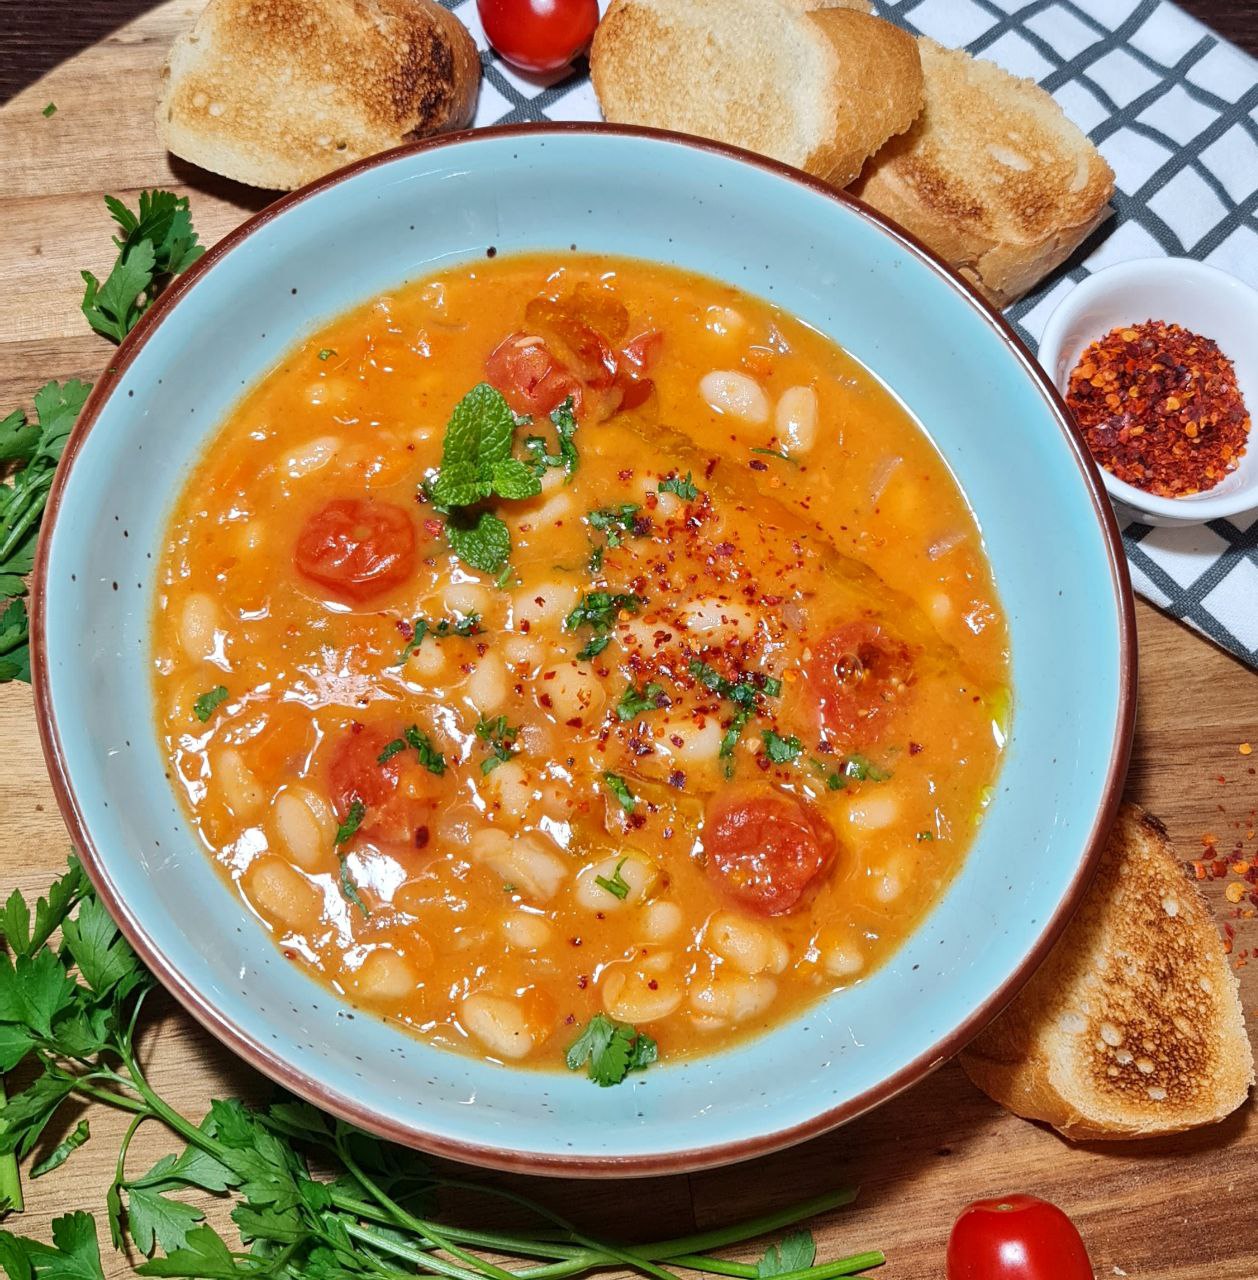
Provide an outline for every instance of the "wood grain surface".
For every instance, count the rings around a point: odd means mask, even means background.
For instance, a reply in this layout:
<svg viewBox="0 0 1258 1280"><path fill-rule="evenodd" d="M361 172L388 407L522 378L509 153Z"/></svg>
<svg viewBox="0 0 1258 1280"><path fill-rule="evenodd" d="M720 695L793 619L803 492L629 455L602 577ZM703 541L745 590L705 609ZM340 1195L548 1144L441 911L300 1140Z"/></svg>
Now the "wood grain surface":
<svg viewBox="0 0 1258 1280"><path fill-rule="evenodd" d="M1254 1280L1258 1275L1258 1226L1251 1195L1258 1158L1258 1119L1253 1102L1223 1124L1180 1138L1123 1145L1068 1144L1050 1131L1007 1115L971 1087L954 1064L879 1110L820 1140L756 1163L695 1176L624 1183L530 1183L527 1190L595 1230L659 1236L742 1217L838 1185L861 1184L859 1204L816 1225L823 1256L880 1246L889 1253L888 1280L941 1277L946 1233L961 1204L977 1196L1024 1190L1049 1197L1070 1210L1089 1244L1099 1277L1124 1275L1149 1280ZM50 377L96 377L111 349L88 331L79 311L79 268L107 271L113 256L102 192L130 196L143 185L170 184L190 195L202 238L213 241L270 198L176 162L157 147L150 118L157 74L168 43L196 14L197 0L175 0L148 11L141 0L24 4L0 4L0 91L15 94L0 112L0 415ZM1238 743L1258 740L1258 676L1146 606L1138 605L1141 665L1139 724L1128 793L1165 819L1185 858L1197 855L1205 831L1258 857L1252 826L1258 782ZM41 891L69 850L40 756L27 686L0 687L0 890ZM213 1095L263 1096L267 1086L164 999L151 1020L145 1051L156 1081L184 1110L199 1113ZM22 1231L46 1236L49 1217L76 1207L99 1211L122 1127L116 1116L93 1115L93 1140L67 1169L31 1185ZM1258 5L1196 2L1189 7L1252 48L1258 45ZM1258 1026L1257 962L1240 972L1251 1026ZM167 1146L157 1131L142 1134L135 1151L136 1167ZM1254 921L1237 921L1236 952L1258 945ZM1215 883L1206 887L1221 920L1232 912ZM107 1256L108 1275L129 1274L127 1259ZM39 112L51 100L59 109L47 120Z"/></svg>

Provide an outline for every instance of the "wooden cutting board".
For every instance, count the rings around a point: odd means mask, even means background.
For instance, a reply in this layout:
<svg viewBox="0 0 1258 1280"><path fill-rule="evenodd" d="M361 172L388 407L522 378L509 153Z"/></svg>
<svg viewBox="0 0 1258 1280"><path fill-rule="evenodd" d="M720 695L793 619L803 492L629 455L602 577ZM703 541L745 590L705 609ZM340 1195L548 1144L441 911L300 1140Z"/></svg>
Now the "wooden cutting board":
<svg viewBox="0 0 1258 1280"><path fill-rule="evenodd" d="M1066 1206L1086 1237L1100 1277L1125 1275L1150 1280L1253 1280L1258 1274L1258 1222L1252 1198L1258 1155L1258 1120L1253 1103L1218 1127L1173 1139L1125 1145L1074 1145L1005 1113L973 1089L953 1064L879 1110L825 1138L749 1165L694 1176L621 1183L529 1182L527 1190L594 1230L631 1236L646 1223L655 1238L739 1218L839 1185L861 1184L859 1204L816 1224L822 1258L879 1246L889 1254L888 1280L941 1277L946 1234L961 1205L976 1197L1026 1190ZM164 51L200 5L171 0L62 64L0 110L0 414L21 403L47 378L97 377L112 348L89 332L79 310L81 267L104 275L114 258L102 192L132 199L141 186L168 185L190 195L201 238L211 243L270 198L175 161L156 145L150 113ZM1129 794L1165 819L1185 858L1198 856L1203 832L1258 858L1253 829L1258 755L1242 756L1238 744L1258 740L1258 677L1186 629L1139 604L1140 712ZM42 891L70 848L40 759L29 688L0 686L0 890ZM199 1114L213 1095L263 1096L266 1084L222 1049L167 1000L156 1001L145 1048L156 1081L182 1109ZM122 1126L116 1115L92 1115L93 1139L66 1169L28 1186L28 1212L15 1229L47 1238L49 1217L77 1208L100 1212ZM1258 1027L1258 961L1240 972L1251 1026ZM142 1134L132 1156L136 1169L168 1147L156 1130ZM1256 922L1235 920L1237 952L1258 946ZM1233 914L1219 884L1206 884L1220 921ZM127 1260L106 1254L108 1276L128 1275Z"/></svg>

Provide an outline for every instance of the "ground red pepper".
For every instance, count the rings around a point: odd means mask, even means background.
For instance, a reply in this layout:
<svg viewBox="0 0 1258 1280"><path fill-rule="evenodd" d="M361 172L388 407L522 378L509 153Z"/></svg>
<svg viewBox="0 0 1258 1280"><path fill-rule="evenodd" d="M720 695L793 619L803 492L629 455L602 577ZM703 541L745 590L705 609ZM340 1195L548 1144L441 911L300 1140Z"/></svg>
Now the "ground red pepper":
<svg viewBox="0 0 1258 1280"><path fill-rule="evenodd" d="M1179 325L1150 320L1142 324L1114 329L1086 349L1071 375L1066 399L1097 462L1124 482L1163 497L1184 496L1212 488L1237 466L1246 446L1251 421L1237 385L1233 364L1212 339L1190 332Z"/></svg>

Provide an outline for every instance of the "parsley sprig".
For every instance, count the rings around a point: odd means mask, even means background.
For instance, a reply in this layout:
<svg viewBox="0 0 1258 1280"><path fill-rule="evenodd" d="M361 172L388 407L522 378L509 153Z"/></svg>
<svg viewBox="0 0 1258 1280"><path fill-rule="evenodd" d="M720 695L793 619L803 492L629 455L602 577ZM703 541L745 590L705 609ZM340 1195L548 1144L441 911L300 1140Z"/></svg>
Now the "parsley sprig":
<svg viewBox="0 0 1258 1280"><path fill-rule="evenodd" d="M611 640L610 632L622 612L636 614L646 602L645 598L635 593L615 593L604 591L586 592L565 619L564 625L567 630L574 631L588 626L593 634L576 656L580 660L590 660L604 651Z"/></svg>
<svg viewBox="0 0 1258 1280"><path fill-rule="evenodd" d="M650 712L667 706L669 701L663 686L655 682L648 682L640 692L632 683L625 690L616 704L616 712L619 720L628 721Z"/></svg>
<svg viewBox="0 0 1258 1280"><path fill-rule="evenodd" d="M577 423L574 414L574 399L570 396L551 413L550 420L556 429L558 453L551 453L547 440L543 436L531 435L524 440L525 451L534 474L540 478L549 469L562 469L566 475L565 483L569 483L579 466L579 455L574 442Z"/></svg>
<svg viewBox="0 0 1258 1280"><path fill-rule="evenodd" d="M567 1220L512 1189L477 1183L477 1193L502 1198L532 1214L538 1226L507 1231L437 1219L437 1195L467 1183L461 1170L452 1182L418 1157L283 1095L257 1109L233 1099L215 1100L201 1118L184 1114L148 1079L139 1046L145 1032L145 1000L155 985L73 862L34 909L15 891L0 912L8 953L0 957L0 1068L25 1082L0 1113L0 1192L12 1212L23 1207L17 1162L50 1141L67 1115L77 1123L40 1165L49 1174L86 1144L101 1108L112 1107L131 1117L103 1204L103 1224L83 1210L54 1219L49 1242L0 1230L0 1265L16 1280L103 1280L101 1225L106 1243L139 1259L138 1275L207 1280L399 1280L430 1272L455 1280L514 1280L542 1275L554 1280L612 1268L673 1280L672 1258L689 1270L749 1278L790 1273L794 1280L829 1280L880 1265L884 1255L872 1251L812 1267L811 1240L789 1235L751 1266L714 1257L711 1252L794 1226L806 1218L851 1203L854 1192L838 1191L728 1228L628 1248L586 1236ZM605 1020L584 1030L568 1060L600 1080L642 1068L654 1051L649 1036ZM174 1143L148 1170L127 1167L133 1137L142 1125L163 1129ZM214 1199L225 1202L235 1229L209 1226L204 1209ZM86 1194L89 1185L66 1169L64 1191ZM80 1120L71 1114L85 1104L89 1114Z"/></svg>
<svg viewBox="0 0 1258 1280"><path fill-rule="evenodd" d="M724 677L706 662L696 659L689 663L689 673L705 688L734 705L734 713L721 740L718 755L724 762L724 772L728 778L733 774L733 752L747 724L758 709L760 696L779 697L782 690L781 680L775 677L755 677L745 674L732 681Z"/></svg>
<svg viewBox="0 0 1258 1280"><path fill-rule="evenodd" d="M519 726L511 726L505 715L500 715L491 720L480 719L475 727L475 735L489 746L490 754L481 764L482 775L487 775L499 766L512 758L516 750L516 740L520 731Z"/></svg>
<svg viewBox="0 0 1258 1280"><path fill-rule="evenodd" d="M454 620L443 618L434 623L422 615L413 619L411 635L394 667L404 666L411 655L421 647L424 640L430 636L436 640L440 640L452 635L467 638L479 634L481 630L479 613L473 612L465 616Z"/></svg>
<svg viewBox="0 0 1258 1280"><path fill-rule="evenodd" d="M644 1070L658 1059L658 1046L650 1036L629 1025L612 1019L602 1013L595 1013L567 1051L566 1062L569 1069L576 1072L587 1068L589 1078L602 1087L608 1087L622 1082L629 1073Z"/></svg>
<svg viewBox="0 0 1258 1280"><path fill-rule="evenodd" d="M693 501L699 497L699 489L694 485L691 471L687 473L684 479L675 474L661 479L657 486L657 492L668 492L673 494L684 501Z"/></svg>

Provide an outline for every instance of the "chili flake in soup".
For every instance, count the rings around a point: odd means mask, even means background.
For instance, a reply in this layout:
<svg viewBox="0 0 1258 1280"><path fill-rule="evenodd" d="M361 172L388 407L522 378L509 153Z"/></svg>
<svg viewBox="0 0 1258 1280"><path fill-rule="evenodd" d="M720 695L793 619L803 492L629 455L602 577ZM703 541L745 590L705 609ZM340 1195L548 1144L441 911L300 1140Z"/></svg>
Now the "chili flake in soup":
<svg viewBox="0 0 1258 1280"><path fill-rule="evenodd" d="M294 350L235 409L190 479L172 517L154 626L159 729L179 790L205 846L290 957L354 1002L401 1021L432 1042L504 1061L585 1067L604 1084L655 1057L712 1052L866 975L900 945L960 866L998 767L1008 705L1007 633L976 524L945 464L890 393L831 342L775 308L725 285L657 265L576 255L506 257L402 287L339 319Z"/></svg>

